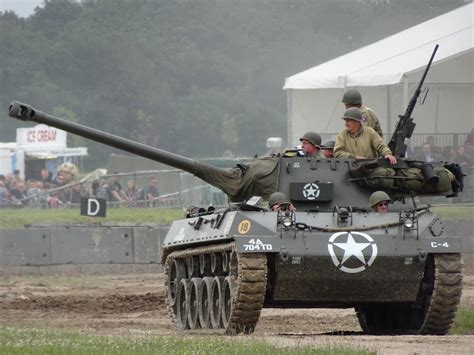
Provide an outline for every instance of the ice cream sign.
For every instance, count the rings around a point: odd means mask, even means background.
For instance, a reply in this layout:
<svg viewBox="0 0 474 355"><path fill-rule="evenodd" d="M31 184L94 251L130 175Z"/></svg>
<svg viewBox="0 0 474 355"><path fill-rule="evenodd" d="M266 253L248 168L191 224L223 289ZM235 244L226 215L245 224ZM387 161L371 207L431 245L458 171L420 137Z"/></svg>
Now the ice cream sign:
<svg viewBox="0 0 474 355"><path fill-rule="evenodd" d="M54 147L58 148L62 147L66 147L66 132L55 128L41 124L34 127L26 128L21 128L17 129L17 144L21 147Z"/></svg>

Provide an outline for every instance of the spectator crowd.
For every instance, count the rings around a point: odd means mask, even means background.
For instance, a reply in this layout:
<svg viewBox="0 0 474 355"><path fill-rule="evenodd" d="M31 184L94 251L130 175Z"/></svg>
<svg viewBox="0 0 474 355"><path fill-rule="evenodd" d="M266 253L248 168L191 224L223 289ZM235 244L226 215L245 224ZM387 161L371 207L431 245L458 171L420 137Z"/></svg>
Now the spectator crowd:
<svg viewBox="0 0 474 355"><path fill-rule="evenodd" d="M52 173L46 169L42 169L40 178L24 180L20 177L20 171L16 170L9 174L0 176L0 208L24 207L39 208L59 208L75 206L79 206L82 198L92 197L105 199L110 206L143 207L156 207L161 205L163 201L158 188L158 179L154 176L149 176L146 186L139 188L135 179L128 179L123 189L118 176L103 177L93 181L83 183L72 181L64 185L60 174L54 179Z"/></svg>
<svg viewBox="0 0 474 355"><path fill-rule="evenodd" d="M467 137L464 143L456 147L448 146L442 147L435 145L435 139L433 136L429 136L426 141L422 145L421 147L416 147L412 157L417 160L426 162L439 161L444 161L456 163L465 168L471 168L474 164L474 130Z"/></svg>

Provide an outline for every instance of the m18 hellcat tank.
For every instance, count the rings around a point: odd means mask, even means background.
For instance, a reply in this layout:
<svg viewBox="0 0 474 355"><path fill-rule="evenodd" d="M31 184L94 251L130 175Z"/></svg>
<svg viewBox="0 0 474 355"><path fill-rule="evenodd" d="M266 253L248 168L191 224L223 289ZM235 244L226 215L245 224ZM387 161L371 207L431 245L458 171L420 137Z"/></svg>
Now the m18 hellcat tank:
<svg viewBox="0 0 474 355"><path fill-rule="evenodd" d="M8 115L21 120L42 123L190 172L226 193L230 202L226 209L190 211L185 219L173 222L163 243L161 260L166 273L167 301L170 317L179 329L223 328L227 334L252 333L256 327L262 307L310 308L314 307L355 308L362 330L368 333L446 334L450 328L460 301L462 286L462 265L461 253L469 250L468 241L458 236L446 235L440 217L430 211L429 205L416 205L414 195L455 195L462 187L462 173L458 166L439 163L426 164L401 158L395 166L383 159L367 160L280 156L258 159L240 164L230 170L225 170L45 114L23 103L12 102ZM410 114L416 102L412 99L406 113L401 118L390 144L399 159L404 153L404 139L410 137L414 127ZM274 212L255 203L259 198L268 199L273 192L285 193L293 207ZM392 200L387 213L374 212L367 203L374 190L382 190L389 194Z"/></svg>
<svg viewBox="0 0 474 355"><path fill-rule="evenodd" d="M450 174L441 163L432 163L431 176L405 175L422 163L400 159L396 166L389 166L385 160L362 161L351 159L331 159L283 156L259 159L241 164L230 170L222 170L196 161L60 119L36 110L25 104L13 102L10 107L10 116L45 124L191 172L227 193L231 202L227 209L192 213L188 217L172 224L162 246L162 258L167 280L169 314L179 329L224 328L228 334L250 333L255 329L262 307L355 307L362 329L368 333L446 334L451 326L460 300L462 285L462 267L461 252L467 251L468 245L461 237L446 235L441 218L430 211L429 206L417 206L410 196L416 187L418 195L449 195L453 193ZM284 192L297 210L272 212L253 203L256 195L266 199L275 191ZM397 203L390 204L388 213L374 213L368 205L369 195L376 189L384 189ZM384 171L393 170L395 175L373 175L376 169Z"/></svg>

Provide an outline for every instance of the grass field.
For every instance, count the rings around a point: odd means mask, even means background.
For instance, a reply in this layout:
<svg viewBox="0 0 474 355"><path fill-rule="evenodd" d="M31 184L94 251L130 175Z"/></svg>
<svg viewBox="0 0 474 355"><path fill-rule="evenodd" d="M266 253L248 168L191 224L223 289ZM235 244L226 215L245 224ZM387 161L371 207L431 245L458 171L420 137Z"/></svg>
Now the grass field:
<svg viewBox="0 0 474 355"><path fill-rule="evenodd" d="M76 332L69 332L39 329L28 329L4 327L0 327L0 354L19 355L27 355L32 354L39 355L72 354L76 355L95 354L107 355L112 354L180 354L197 355L220 354L270 354L274 355L283 354L332 354L336 355L355 354L376 354L363 349L325 346L321 348L310 347L286 348L278 348L264 342L249 338L237 339L229 339L225 337L194 337L190 336L182 337L164 337L148 336L130 337L96 336L86 335Z"/></svg>
<svg viewBox="0 0 474 355"><path fill-rule="evenodd" d="M450 334L474 334L474 307L465 308L467 307L462 307L458 310L453 326L450 331Z"/></svg>
<svg viewBox="0 0 474 355"><path fill-rule="evenodd" d="M87 224L111 222L149 223L152 222L164 225L169 225L172 221L183 218L183 211L180 209L156 208L109 208L107 211L107 217L99 217L95 218L80 216L79 209L4 209L0 210L0 229L15 229L22 228L26 225L48 222L57 223L63 222ZM474 219L474 205L444 205L431 208L434 212L439 214L445 219L468 220Z"/></svg>

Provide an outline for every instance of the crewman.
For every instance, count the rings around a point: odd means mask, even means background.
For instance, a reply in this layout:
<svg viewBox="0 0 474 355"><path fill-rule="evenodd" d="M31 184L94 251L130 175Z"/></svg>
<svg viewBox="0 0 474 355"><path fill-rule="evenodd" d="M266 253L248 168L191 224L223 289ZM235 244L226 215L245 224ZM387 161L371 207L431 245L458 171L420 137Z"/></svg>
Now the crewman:
<svg viewBox="0 0 474 355"><path fill-rule="evenodd" d="M322 142L321 137L318 133L310 131L307 131L300 139L301 145L303 150L305 154L305 156L312 157L320 157L321 140Z"/></svg>
<svg viewBox="0 0 474 355"><path fill-rule="evenodd" d="M369 108L362 104L362 100L361 95L359 91L355 89L348 89L344 94L342 100L344 104L346 109L353 107L359 108L361 110L363 119L362 122L365 126L371 127L382 137L383 137L381 128L380 123L376 114L373 110Z"/></svg>
<svg viewBox="0 0 474 355"><path fill-rule="evenodd" d="M388 211L388 205L391 200L388 194L383 191L374 191L369 198L369 202L370 206L373 210L373 211L381 213L387 213Z"/></svg>
<svg viewBox="0 0 474 355"><path fill-rule="evenodd" d="M296 210L292 203L287 198L284 193L280 192L275 192L270 195L269 200L269 206L271 211L294 211Z"/></svg>
<svg viewBox="0 0 474 355"><path fill-rule="evenodd" d="M339 158L346 158L367 159L376 158L381 156L389 160L392 165L397 163L395 156L393 156L391 151L374 129L370 127L362 125L362 112L357 108L353 107L346 110L342 118L345 120L345 127L347 128L337 135L334 150L334 157Z"/></svg>
<svg viewBox="0 0 474 355"><path fill-rule="evenodd" d="M330 159L334 157L334 153L333 155L334 150L335 142L334 140L327 140L321 147L321 153L325 158Z"/></svg>

